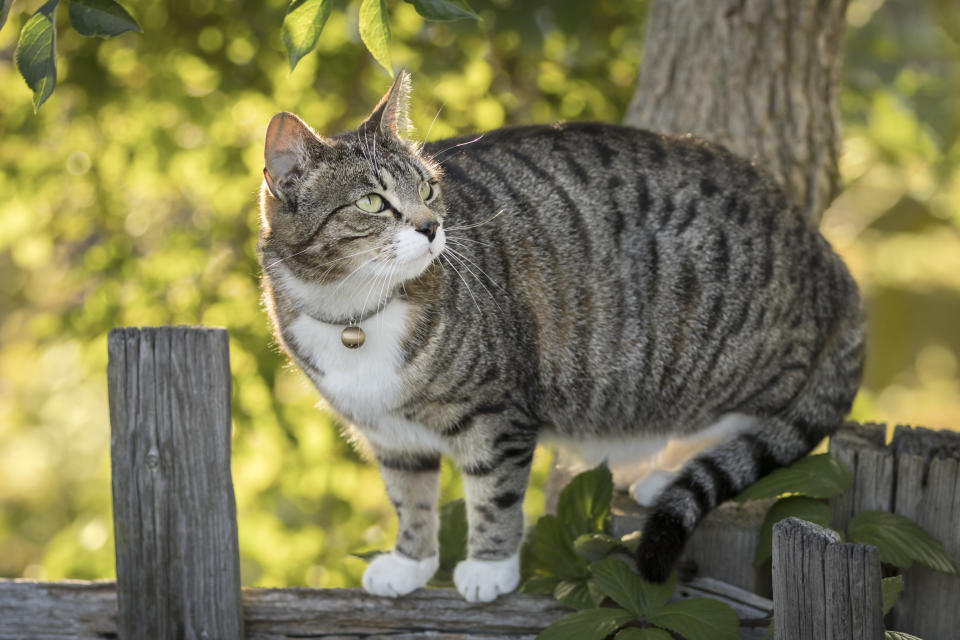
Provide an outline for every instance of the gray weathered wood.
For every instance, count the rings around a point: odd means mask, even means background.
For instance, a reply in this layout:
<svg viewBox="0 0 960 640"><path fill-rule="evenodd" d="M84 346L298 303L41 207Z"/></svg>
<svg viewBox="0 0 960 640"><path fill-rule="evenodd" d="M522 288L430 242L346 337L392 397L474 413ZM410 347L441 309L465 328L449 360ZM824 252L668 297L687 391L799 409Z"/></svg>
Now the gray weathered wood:
<svg viewBox="0 0 960 640"><path fill-rule="evenodd" d="M896 457L896 489L894 497L894 512L911 518L942 542L955 559L960 563L960 433L898 426L891 447ZM909 632L927 640L957 637L960 629L960 578L919 567L914 567L904 572L904 591L893 613L892 628Z"/></svg>
<svg viewBox="0 0 960 640"><path fill-rule="evenodd" d="M230 472L230 379L227 331L219 329L180 327L114 329L108 336L108 382L111 424L111 458L117 575L119 588L119 629L122 637L161 640L180 638L242 638L239 561L234 493Z"/></svg>
<svg viewBox="0 0 960 640"><path fill-rule="evenodd" d="M894 487L894 460L891 452L885 445L886 426L878 424L867 424L859 425L851 423L845 426L830 439L829 451L850 470L852 479L851 489L830 501L833 514L832 525L836 530L845 531L852 515L864 510L891 510Z"/></svg>
<svg viewBox="0 0 960 640"><path fill-rule="evenodd" d="M767 168L788 194L816 222L840 189L838 161L841 138L837 100L847 0L821 0L815 3L786 0L657 0L650 11L644 41L645 54L638 75L637 88L624 123L676 135L691 133L719 143Z"/></svg>
<svg viewBox="0 0 960 640"><path fill-rule="evenodd" d="M397 600L373 597L358 589L320 589L298 588L274 589L244 588L242 592L245 636L249 640L286 640L310 637L349 639L400 638L433 638L447 640L533 640L540 630L571 612L551 598L514 593L487 604L469 604L453 589L423 589ZM0 579L0 640L24 639L51 640L100 640L117 637L117 604L115 583L70 581L49 583ZM744 640L761 640L772 608L771 602L715 580L697 579L678 587L675 598L712 597L728 603L746 623L740 635Z"/></svg>
<svg viewBox="0 0 960 640"><path fill-rule="evenodd" d="M773 587L775 618L775 640L882 640L884 633L881 596L881 573L879 555L875 547L841 542L839 535L835 532L795 518L789 518L774 525L773 538Z"/></svg>
<svg viewBox="0 0 960 640"><path fill-rule="evenodd" d="M696 564L697 575L710 577L762 596L769 596L771 592L769 568L765 567L758 569L752 565L760 534L760 529L766 512L773 500L759 500L741 504L727 501L710 513L698 526L688 543L683 556L683 561L690 561ZM612 525L614 535L620 536L641 529L647 512L623 492L614 496L612 507L613 517Z"/></svg>

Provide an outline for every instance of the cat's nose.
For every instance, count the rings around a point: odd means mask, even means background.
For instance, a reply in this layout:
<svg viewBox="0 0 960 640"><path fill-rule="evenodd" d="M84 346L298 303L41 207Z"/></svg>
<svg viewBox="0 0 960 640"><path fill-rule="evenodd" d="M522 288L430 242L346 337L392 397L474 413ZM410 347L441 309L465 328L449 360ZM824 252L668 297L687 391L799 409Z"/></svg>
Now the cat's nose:
<svg viewBox="0 0 960 640"><path fill-rule="evenodd" d="M433 242L439 225L437 221L423 221L416 227L416 231L423 234L427 237L429 242Z"/></svg>

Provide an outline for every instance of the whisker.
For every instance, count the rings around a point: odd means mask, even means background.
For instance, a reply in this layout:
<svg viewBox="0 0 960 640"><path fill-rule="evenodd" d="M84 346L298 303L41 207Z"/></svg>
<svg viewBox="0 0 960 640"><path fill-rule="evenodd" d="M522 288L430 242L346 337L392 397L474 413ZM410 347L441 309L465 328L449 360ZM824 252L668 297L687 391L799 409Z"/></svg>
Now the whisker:
<svg viewBox="0 0 960 640"><path fill-rule="evenodd" d="M453 254L452 253L449 257L456 259L461 266L480 284L496 305L498 310L502 315L503 311L493 294L471 268L460 258Z"/></svg>
<svg viewBox="0 0 960 640"><path fill-rule="evenodd" d="M453 145L433 155L434 162L439 158L439 157L447 152L459 147L474 143L482 139L485 134L481 134L474 139Z"/></svg>
<svg viewBox="0 0 960 640"><path fill-rule="evenodd" d="M490 248L496 248L492 244L473 239L460 236L453 236L447 235L446 238L447 241L451 241L457 243L468 242Z"/></svg>
<svg viewBox="0 0 960 640"><path fill-rule="evenodd" d="M490 218L482 222L464 225L449 227L445 230L448 232L461 230L475 228L487 224L495 219L505 212L505 208L500 210Z"/></svg>
<svg viewBox="0 0 960 640"><path fill-rule="evenodd" d="M501 289L504 293L508 293L505 288L492 278L473 260L463 253L454 249L451 247L446 247L446 250L450 251L452 255L457 256L462 260L466 261L475 268L493 285Z"/></svg>
<svg viewBox="0 0 960 640"><path fill-rule="evenodd" d="M445 102L441 104L441 105L434 117L429 128L428 129L423 139L424 143L425 144L429 138L430 133L440 113L445 106Z"/></svg>
<svg viewBox="0 0 960 640"><path fill-rule="evenodd" d="M476 298L473 293L468 284L460 272L456 267L444 253L441 253L440 256L445 259L449 265L459 277L463 283L470 296L473 300L477 309L478 313L482 313L480 306Z"/></svg>

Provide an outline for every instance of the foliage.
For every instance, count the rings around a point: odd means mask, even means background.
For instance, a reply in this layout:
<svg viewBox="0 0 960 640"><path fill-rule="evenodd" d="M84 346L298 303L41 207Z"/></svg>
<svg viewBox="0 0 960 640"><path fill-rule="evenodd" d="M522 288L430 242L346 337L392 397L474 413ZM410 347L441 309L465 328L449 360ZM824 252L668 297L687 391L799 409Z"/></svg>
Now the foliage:
<svg viewBox="0 0 960 640"><path fill-rule="evenodd" d="M604 639L616 633L616 638L656 640L671 636L663 630L669 630L690 640L738 638L739 621L736 614L726 603L704 598L669 602L675 587L675 574L662 586L643 581L619 556L632 556L636 540L634 535L618 539L610 535L610 500L613 490L612 476L605 464L573 477L558 498L557 516L545 515L539 519L528 537L524 552L526 580L521 588L524 592L551 595L564 604L579 611L561 619L539 634L538 640L557 640Z"/></svg>
<svg viewBox="0 0 960 640"><path fill-rule="evenodd" d="M864 544L871 544L877 547L880 553L881 561L905 570L917 563L934 570L953 575L960 575L956 562L942 543L913 521L905 516L881 511L861 511L853 516L848 526L848 536L851 541Z"/></svg>
<svg viewBox="0 0 960 640"><path fill-rule="evenodd" d="M109 484L109 421L106 403L106 334L114 325L205 324L230 328L233 383L233 474L237 495L243 579L246 585L357 586L364 565L349 550L389 546L397 525L375 468L362 460L337 433L342 425L317 403L316 392L273 346L258 298L255 194L261 179L264 128L273 112L291 109L326 134L355 126L389 84L359 39L359 1L336 0L317 40L293 64L282 26L294 5L288 0L239 3L209 0L170 3L120 0L145 33L106 39L83 37L71 24L67 9L54 13L58 73L55 96L34 116L34 97L13 61L18 38L41 0L0 0L0 345L0 576L44 579L110 578L114 575ZM957 316L960 311L960 53L949 29L958 4L936 0L937 14L924 2L850 0L841 104L845 193L824 217L823 231L852 268L866 298L870 337L865 382L852 416L951 427L960 411ZM420 133L434 139L507 125L564 120L620 121L632 96L648 3L470 0L478 20L426 21L412 3L388 0L391 61L413 73L412 117ZM525 511L535 517L543 505L542 484L551 456L538 450ZM460 496L455 470L445 464L440 485L444 502Z"/></svg>
<svg viewBox="0 0 960 640"><path fill-rule="evenodd" d="M842 463L829 454L818 454L801 458L790 466L777 469L753 484L735 498L740 503L750 500L775 497L789 493L801 494L813 498L829 498L838 495L850 487L851 479L849 472Z"/></svg>

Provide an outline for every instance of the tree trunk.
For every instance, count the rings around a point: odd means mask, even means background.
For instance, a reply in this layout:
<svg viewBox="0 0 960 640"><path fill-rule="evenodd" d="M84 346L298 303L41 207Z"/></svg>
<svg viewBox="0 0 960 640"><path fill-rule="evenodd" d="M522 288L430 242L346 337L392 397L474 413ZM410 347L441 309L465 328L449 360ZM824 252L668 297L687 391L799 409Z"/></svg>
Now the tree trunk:
<svg viewBox="0 0 960 640"><path fill-rule="evenodd" d="M625 119L626 124L671 134L692 134L716 142L770 170L786 192L816 222L841 188L837 163L840 145L840 130L837 100L847 0L794 1L790 0L657 0L650 11L644 44L644 58L638 75L637 88Z"/></svg>

